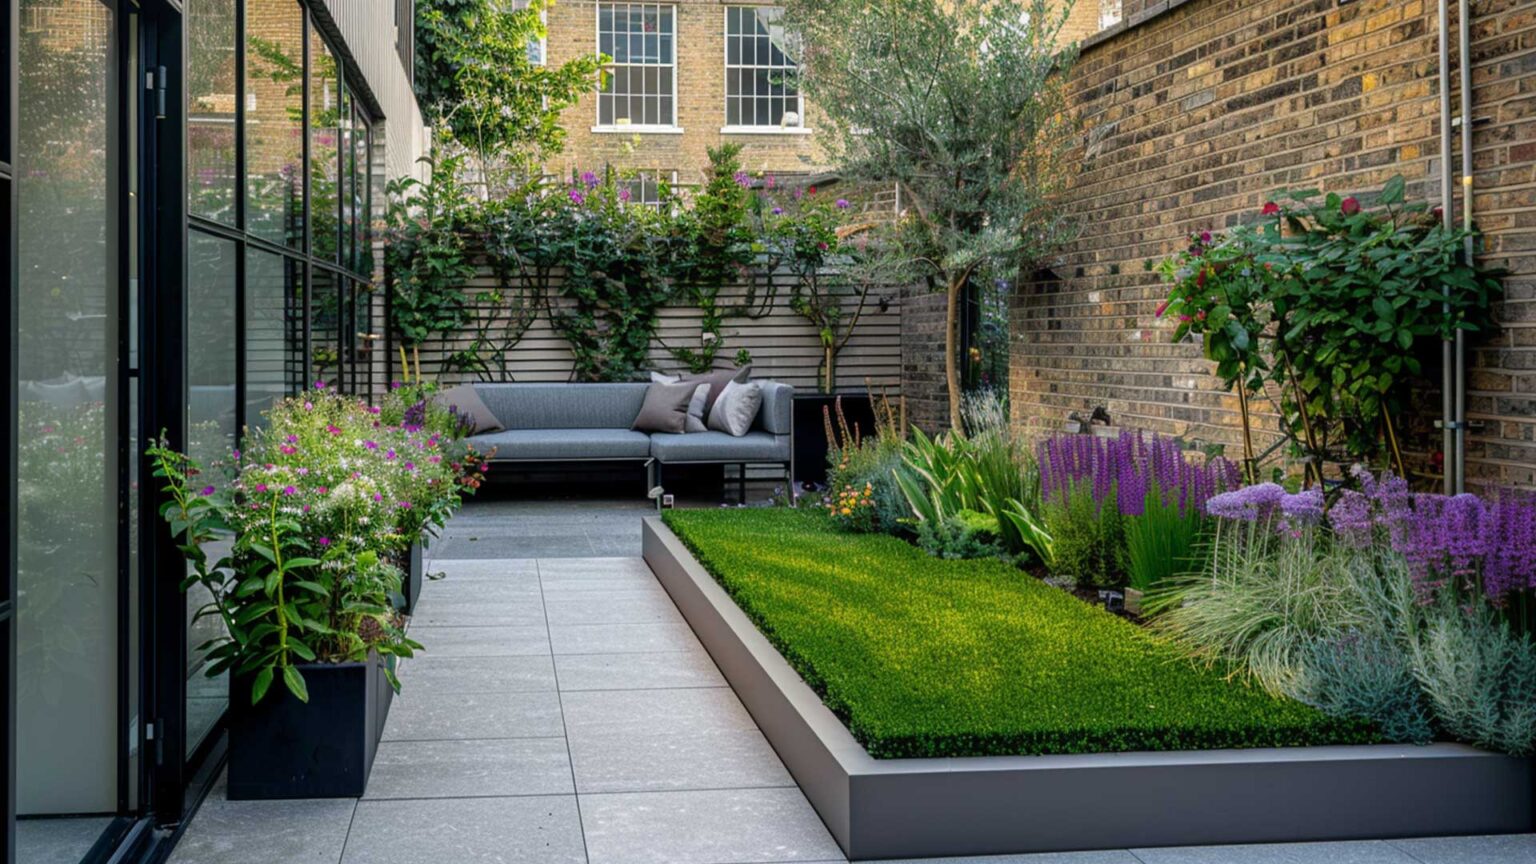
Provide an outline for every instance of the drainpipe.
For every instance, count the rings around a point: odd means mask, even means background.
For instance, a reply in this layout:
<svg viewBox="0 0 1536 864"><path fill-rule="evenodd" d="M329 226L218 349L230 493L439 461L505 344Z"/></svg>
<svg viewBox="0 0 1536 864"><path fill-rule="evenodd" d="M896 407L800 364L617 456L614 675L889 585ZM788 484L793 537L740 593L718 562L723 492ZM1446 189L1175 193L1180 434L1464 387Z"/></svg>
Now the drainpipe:
<svg viewBox="0 0 1536 864"><path fill-rule="evenodd" d="M1440 119L1441 143L1441 189L1443 220L1450 225L1454 206L1451 160L1452 156L1451 101L1449 72L1450 64L1449 0L1438 0L1438 27ZM1447 493L1454 493L1457 481L1454 455L1456 447L1455 424L1455 343L1447 338L1442 345L1442 415L1441 420L1444 488ZM1442 289L1447 299L1442 306L1444 313L1449 314L1449 287Z"/></svg>
<svg viewBox="0 0 1536 864"><path fill-rule="evenodd" d="M1458 17L1460 78L1460 105L1463 226L1467 233L1464 252L1466 262L1471 263L1475 255L1475 245L1471 233L1473 225L1473 149L1472 86L1470 39L1470 0L1460 0ZM1465 330L1457 330L1455 334L1455 378L1457 384L1455 406L1455 480L1454 493L1465 492L1465 457L1467 428L1466 413L1466 344Z"/></svg>

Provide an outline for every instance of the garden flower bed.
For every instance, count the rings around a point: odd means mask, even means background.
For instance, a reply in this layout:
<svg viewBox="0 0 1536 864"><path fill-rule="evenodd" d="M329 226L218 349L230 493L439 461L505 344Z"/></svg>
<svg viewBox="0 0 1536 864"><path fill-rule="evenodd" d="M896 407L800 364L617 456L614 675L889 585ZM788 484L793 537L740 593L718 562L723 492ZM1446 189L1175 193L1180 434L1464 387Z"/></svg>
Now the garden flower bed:
<svg viewBox="0 0 1536 864"><path fill-rule="evenodd" d="M1374 741L1366 724L1327 718L1320 712L1198 667L1137 627L994 560L935 560L911 545L885 535L840 533L819 513L779 510L668 511L665 521L869 752L877 758L1038 754L1283 746Z"/></svg>
<svg viewBox="0 0 1536 864"><path fill-rule="evenodd" d="M1151 635L999 561L937 561L896 537L842 533L814 514L784 510L673 512L645 520L644 557L850 859L977 855L1138 846L1193 845L1528 831L1532 826L1532 762L1457 744L1356 744L1375 739L1360 723L1329 720L1313 710L1193 666Z"/></svg>

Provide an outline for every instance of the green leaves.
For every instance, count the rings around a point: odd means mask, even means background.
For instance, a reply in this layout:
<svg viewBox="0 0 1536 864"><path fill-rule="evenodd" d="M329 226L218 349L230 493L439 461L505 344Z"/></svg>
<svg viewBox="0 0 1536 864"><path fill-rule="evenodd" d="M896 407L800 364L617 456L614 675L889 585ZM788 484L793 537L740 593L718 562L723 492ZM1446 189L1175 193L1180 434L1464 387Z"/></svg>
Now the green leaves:
<svg viewBox="0 0 1536 864"><path fill-rule="evenodd" d="M1180 317L1172 337L1177 341L1192 332L1206 338L1205 351L1229 389L1244 380L1255 390L1268 381L1280 386L1288 433L1298 449L1317 458L1344 461L1370 460L1383 453L1382 416L1396 414L1406 404L1423 356L1459 328L1478 329L1490 324L1489 307L1499 292L1498 273L1461 260L1467 233L1445 225L1422 204L1404 206L1405 182L1396 176L1375 197L1377 209L1366 209L1357 198L1310 189L1276 194L1277 206L1260 215L1259 227L1239 226L1207 240L1196 235L1187 250L1164 261L1156 267L1171 288L1165 314Z"/></svg>

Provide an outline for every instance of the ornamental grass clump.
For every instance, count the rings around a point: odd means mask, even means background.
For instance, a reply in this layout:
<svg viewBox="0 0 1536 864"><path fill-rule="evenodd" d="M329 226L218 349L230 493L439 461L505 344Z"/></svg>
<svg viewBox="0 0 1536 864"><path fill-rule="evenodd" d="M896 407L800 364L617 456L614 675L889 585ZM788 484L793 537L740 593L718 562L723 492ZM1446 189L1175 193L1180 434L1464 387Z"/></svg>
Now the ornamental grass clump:
<svg viewBox="0 0 1536 864"><path fill-rule="evenodd" d="M1046 525L1055 542L1055 569L1058 575L1106 587L1127 584L1145 591L1179 570L1194 567L1199 540L1208 526L1204 503L1214 494L1237 485L1237 466L1219 456L1201 463L1190 461L1176 440L1124 430L1116 439L1084 435L1058 435L1040 442L1037 455Z"/></svg>
<svg viewBox="0 0 1536 864"><path fill-rule="evenodd" d="M359 662L376 653L408 657L421 646L406 637L397 607L401 591L400 561L425 528L440 527L479 481L480 458L436 432L383 422L381 408L316 387L316 391L278 403L268 412L266 428L249 432L242 448L206 467L170 448L163 439L149 450L168 499L161 509L193 570L182 586L203 585L212 599L196 616L219 618L227 634L203 646L212 660L209 676L231 671L238 680L249 680L251 702L260 702L278 677L295 697L308 701L300 663ZM216 560L208 552L216 543L228 550Z"/></svg>
<svg viewBox="0 0 1536 864"><path fill-rule="evenodd" d="M1260 484L1213 497L1206 508L1218 521L1206 570L1171 580L1154 596L1155 626L1193 655L1256 679L1270 692L1293 696L1335 716L1368 719L1390 740L1422 742L1434 737L1450 738L1517 755L1536 751L1536 643L1530 632L1532 505L1528 496L1505 492L1491 502L1470 495L1448 496L1410 492L1403 480L1388 475L1378 479L1361 470L1354 473L1360 489L1344 491L1325 512L1320 490L1289 493L1275 484Z"/></svg>

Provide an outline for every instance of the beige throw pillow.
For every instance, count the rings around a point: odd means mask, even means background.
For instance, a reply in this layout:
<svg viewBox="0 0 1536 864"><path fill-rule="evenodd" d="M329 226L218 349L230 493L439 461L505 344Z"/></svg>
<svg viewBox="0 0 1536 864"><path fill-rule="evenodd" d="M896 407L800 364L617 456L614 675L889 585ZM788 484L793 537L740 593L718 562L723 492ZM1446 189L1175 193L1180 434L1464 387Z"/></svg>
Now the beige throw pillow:
<svg viewBox="0 0 1536 864"><path fill-rule="evenodd" d="M709 413L707 425L710 430L725 432L735 437L744 436L751 428L760 408L762 400L761 384L757 382L739 383L732 381L727 384Z"/></svg>

